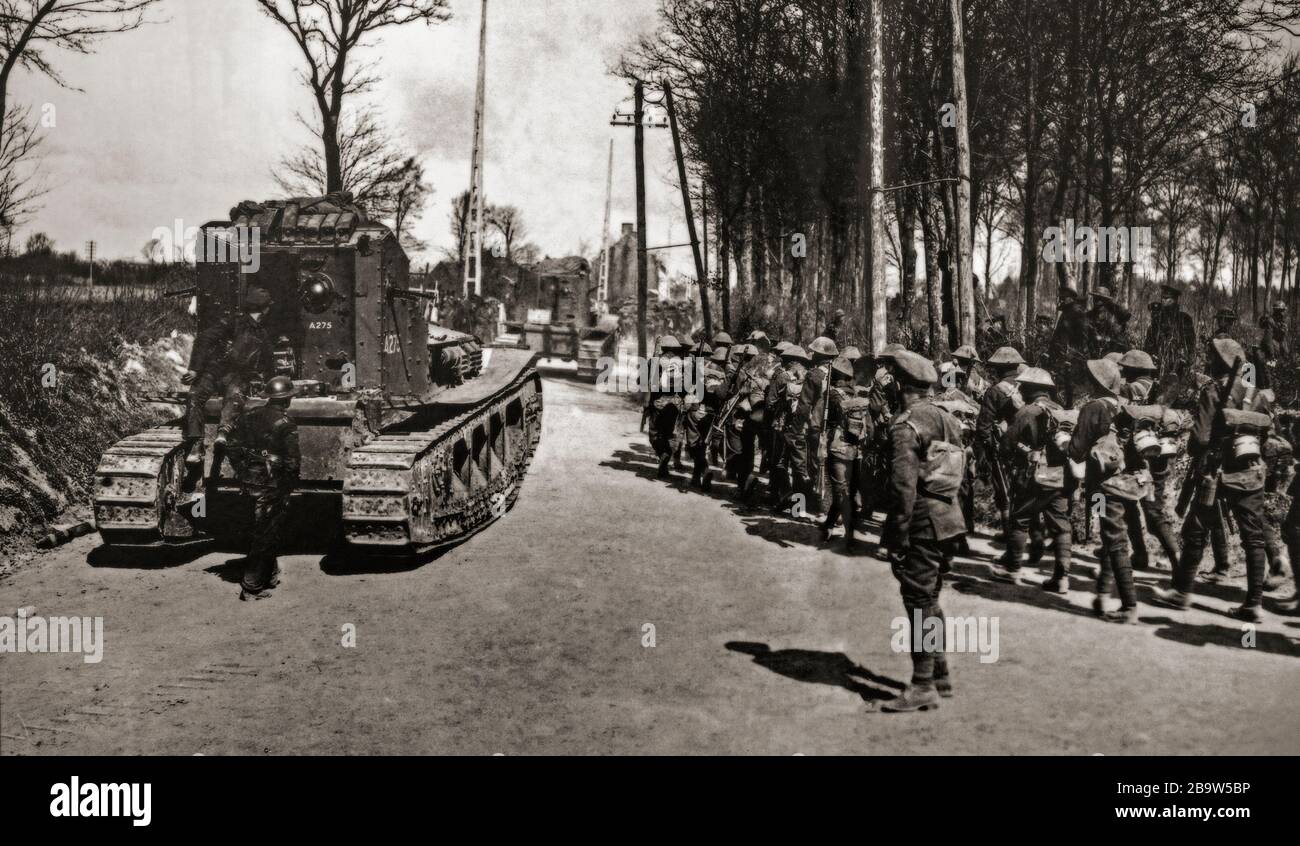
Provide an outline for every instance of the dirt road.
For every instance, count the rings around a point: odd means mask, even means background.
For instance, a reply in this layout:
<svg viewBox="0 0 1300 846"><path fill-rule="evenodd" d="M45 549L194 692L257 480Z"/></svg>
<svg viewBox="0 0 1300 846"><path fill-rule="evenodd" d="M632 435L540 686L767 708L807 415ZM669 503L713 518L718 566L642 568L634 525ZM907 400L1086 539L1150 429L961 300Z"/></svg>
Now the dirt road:
<svg viewBox="0 0 1300 846"><path fill-rule="evenodd" d="M818 546L814 527L731 505L729 484L707 496L657 479L636 411L622 400L561 379L547 379L545 435L517 507L487 532L436 560L403 572L354 572L306 555L286 557L284 583L272 600L241 604L229 554L212 554L170 567L94 566L87 559L99 542L92 536L40 557L0 584L0 614L103 616L104 660L89 665L76 655L0 655L0 745L3 754L590 753L1068 753L1300 753L1300 618L1272 615L1244 648L1242 625L1225 616L1241 587L1203 588L1195 609L1183 615L1143 605L1141 626L1122 627L1093 619L1085 580L1066 598L992 581L986 542L973 544L985 556L958 562L943 602L946 613L998 622L997 661L983 663L975 652L953 656L957 696L930 714L890 715L874 710L909 678L909 659L890 647L902 603L886 563Z"/></svg>

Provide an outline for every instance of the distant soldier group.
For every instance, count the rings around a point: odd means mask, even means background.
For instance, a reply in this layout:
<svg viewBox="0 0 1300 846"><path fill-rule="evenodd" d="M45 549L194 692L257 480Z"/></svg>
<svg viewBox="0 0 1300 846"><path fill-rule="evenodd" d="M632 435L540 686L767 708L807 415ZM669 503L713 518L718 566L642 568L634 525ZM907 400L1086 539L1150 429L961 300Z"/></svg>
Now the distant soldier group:
<svg viewBox="0 0 1300 846"><path fill-rule="evenodd" d="M1156 591L1154 602L1175 610L1189 607L1207 539L1215 552L1215 580L1227 572L1226 526L1234 526L1247 556L1247 593L1233 614L1244 621L1260 621L1264 594L1279 587L1294 545L1300 542L1300 506L1292 505L1294 450L1275 425L1275 397L1252 381L1244 348L1230 337L1211 340L1206 381L1193 413L1159 404L1161 376L1185 373L1196 352L1195 330L1178 305L1178 290L1166 287L1144 349L1106 349L1122 344L1128 312L1103 290L1090 311L1076 296L1063 296L1061 315L1039 366L1031 366L1015 348L1000 346L985 361L969 346L939 364L892 343L872 357L823 335L804 346L756 332L737 345L725 331L688 347L669 337L659 340L660 375L691 359L703 379L703 392L651 391L647 406L660 478L671 478L683 437L692 461L690 485L710 491L715 468L736 483L735 497L746 506L758 506L761 476L767 474L765 505L817 525L824 544L842 523L845 552L858 553L859 522L882 511L881 548L897 579L909 621L942 633L941 590L954 556L968 553L967 536L974 532L975 479L983 478L992 490L1005 552L993 565L996 579L1021 585L1024 568L1036 568L1051 550L1050 574L1037 584L1051 594L1068 594L1080 516L1090 530L1095 515L1101 533L1092 609L1104 620L1136 624L1139 605L1133 570L1151 569L1145 535L1150 534L1173 570L1169 588ZM954 690L942 647L913 637L913 683L884 710L925 710ZM1170 469L1184 448L1192 461L1176 513L1185 517L1179 538L1168 510ZM1277 318L1270 350L1285 349L1285 321ZM1295 596L1278 607L1295 611Z"/></svg>

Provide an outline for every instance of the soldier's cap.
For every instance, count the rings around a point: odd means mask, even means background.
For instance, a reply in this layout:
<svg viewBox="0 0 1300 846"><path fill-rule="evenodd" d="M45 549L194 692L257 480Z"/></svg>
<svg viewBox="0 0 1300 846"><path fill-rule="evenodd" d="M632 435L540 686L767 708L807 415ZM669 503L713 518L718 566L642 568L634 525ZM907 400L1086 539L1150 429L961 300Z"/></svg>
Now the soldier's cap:
<svg viewBox="0 0 1300 846"><path fill-rule="evenodd" d="M1087 360L1086 367L1094 382L1104 391L1113 396L1118 394L1123 384L1123 380L1118 363L1104 359Z"/></svg>
<svg viewBox="0 0 1300 846"><path fill-rule="evenodd" d="M712 341L715 346L723 345L725 346L729 346L733 344L731 336L725 332L718 332L713 337Z"/></svg>
<svg viewBox="0 0 1300 846"><path fill-rule="evenodd" d="M961 345L953 354L953 358L960 360L964 360L979 363L981 360L977 352L973 346L967 345Z"/></svg>
<svg viewBox="0 0 1300 846"><path fill-rule="evenodd" d="M781 359L800 360L806 362L812 361L809 355L802 347L796 345L789 345L781 354Z"/></svg>
<svg viewBox="0 0 1300 846"><path fill-rule="evenodd" d="M1167 284L1161 286L1162 295L1175 299L1179 299L1182 295L1182 291L1178 288Z"/></svg>
<svg viewBox="0 0 1300 846"><path fill-rule="evenodd" d="M894 354L894 361L897 366L900 380L905 382L915 387L929 387L938 381L938 373L930 360L919 354L906 350L902 350Z"/></svg>
<svg viewBox="0 0 1300 846"><path fill-rule="evenodd" d="M265 308L269 307L272 302L272 298L270 294L266 289L258 287L254 287L247 290L244 303L246 309Z"/></svg>
<svg viewBox="0 0 1300 846"><path fill-rule="evenodd" d="M713 347L706 342L702 341L695 345L694 350L694 354L698 356L710 356L713 351Z"/></svg>
<svg viewBox="0 0 1300 846"><path fill-rule="evenodd" d="M1238 342L1232 339L1213 339L1210 346L1222 363L1228 367L1234 367L1240 359L1245 357L1244 349Z"/></svg>
<svg viewBox="0 0 1300 846"><path fill-rule="evenodd" d="M713 362L726 362L729 354L727 349L723 347L715 348L710 357Z"/></svg>
<svg viewBox="0 0 1300 846"><path fill-rule="evenodd" d="M858 347L850 345L845 347L841 352L841 357L847 359L851 362L859 360L864 357Z"/></svg>
<svg viewBox="0 0 1300 846"><path fill-rule="evenodd" d="M1157 369L1153 359L1146 351L1139 349L1132 349L1127 352L1120 358L1119 363L1122 369L1148 371L1153 372Z"/></svg>
<svg viewBox="0 0 1300 846"><path fill-rule="evenodd" d="M1016 377L1016 381L1023 384L1052 388L1056 388L1055 383L1050 373L1041 368L1035 367L1030 367Z"/></svg>
<svg viewBox="0 0 1300 846"><path fill-rule="evenodd" d="M843 356L839 356L833 361L831 366L832 374L842 376L850 379L854 378L855 374L852 361Z"/></svg>
<svg viewBox="0 0 1300 846"><path fill-rule="evenodd" d="M898 353L907 350L901 343L892 342L887 344L882 348L880 353L875 356L877 361L882 361L893 360Z"/></svg>
<svg viewBox="0 0 1300 846"><path fill-rule="evenodd" d="M1103 357L1106 360L1119 364L1123 354L1117 351L1107 352Z"/></svg>
<svg viewBox="0 0 1300 846"><path fill-rule="evenodd" d="M777 343L773 350L779 354L793 345L788 341L783 340Z"/></svg>
<svg viewBox="0 0 1300 846"><path fill-rule="evenodd" d="M809 351L811 354L829 358L833 358L839 355L839 351L837 346L834 341L823 336L815 339L809 346Z"/></svg>
<svg viewBox="0 0 1300 846"><path fill-rule="evenodd" d="M672 350L678 350L682 349L682 346L675 336L669 335L665 335L660 338L659 343L659 347L661 351Z"/></svg>
<svg viewBox="0 0 1300 846"><path fill-rule="evenodd" d="M1155 311L1160 309L1163 307L1161 302L1158 300L1152 300L1148 305L1148 310Z"/></svg>
<svg viewBox="0 0 1300 846"><path fill-rule="evenodd" d="M835 312L835 318L842 318L846 316L845 310L841 308L837 308Z"/></svg>
<svg viewBox="0 0 1300 846"><path fill-rule="evenodd" d="M1078 299L1078 295L1073 289L1063 286L1058 289L1058 303L1063 304L1067 302L1075 301Z"/></svg>
<svg viewBox="0 0 1300 846"><path fill-rule="evenodd" d="M1103 286L1095 288L1091 291L1091 296L1095 299L1099 299L1108 302L1115 302L1114 296L1109 288Z"/></svg>
<svg viewBox="0 0 1300 846"><path fill-rule="evenodd" d="M1273 312L1277 312L1286 313L1287 309L1286 305L1280 301L1275 301L1272 307Z"/></svg>
<svg viewBox="0 0 1300 846"><path fill-rule="evenodd" d="M1011 347L1001 347L994 352L988 360L988 364L995 367L1007 367L1025 364L1024 360L1018 351Z"/></svg>
<svg viewBox="0 0 1300 846"><path fill-rule="evenodd" d="M1215 316L1217 320L1230 320L1234 321L1237 320L1237 315L1234 309L1230 308L1220 308Z"/></svg>

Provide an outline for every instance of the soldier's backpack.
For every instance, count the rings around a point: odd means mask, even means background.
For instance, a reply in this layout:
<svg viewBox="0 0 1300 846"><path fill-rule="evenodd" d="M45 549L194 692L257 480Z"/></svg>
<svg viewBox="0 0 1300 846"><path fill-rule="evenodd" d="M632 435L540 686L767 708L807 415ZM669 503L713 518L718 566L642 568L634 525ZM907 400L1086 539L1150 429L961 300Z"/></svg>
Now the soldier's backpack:
<svg viewBox="0 0 1300 846"><path fill-rule="evenodd" d="M842 436L846 443L857 445L863 445L869 441L874 430L870 400L866 397L846 396L840 402Z"/></svg>
<svg viewBox="0 0 1300 846"><path fill-rule="evenodd" d="M959 491L965 476L967 461L966 449L961 442L960 425L952 414L936 406L943 420L945 438L931 440L919 473L920 483L926 495L943 500L951 504ZM910 414L904 413L898 420L907 424L920 439L921 433L910 418Z"/></svg>
<svg viewBox="0 0 1300 846"><path fill-rule="evenodd" d="M1123 468L1124 464L1123 446L1120 441L1114 419L1112 419L1112 424L1108 432L1104 435L1094 444L1089 453L1089 459L1097 469L1099 478L1107 479L1116 474ZM1112 397L1101 397L1102 401L1114 405L1114 413L1118 415L1121 405L1119 401Z"/></svg>
<svg viewBox="0 0 1300 846"><path fill-rule="evenodd" d="M1149 459L1161 454L1160 432L1165 416L1165 408L1161 405L1139 405L1131 403L1122 407L1115 420L1124 436L1122 446L1131 443L1138 454Z"/></svg>
<svg viewBox="0 0 1300 846"><path fill-rule="evenodd" d="M1027 461L1030 477L1035 484L1042 488L1050 490L1059 490L1065 487L1065 464L1051 465L1047 449L1045 448L1031 451L1027 457ZM1043 409L1046 421L1046 429L1049 442L1056 444L1058 449L1064 450L1058 439L1064 433L1068 444L1068 432L1072 432L1077 415L1072 416L1054 403L1050 404L1035 402Z"/></svg>

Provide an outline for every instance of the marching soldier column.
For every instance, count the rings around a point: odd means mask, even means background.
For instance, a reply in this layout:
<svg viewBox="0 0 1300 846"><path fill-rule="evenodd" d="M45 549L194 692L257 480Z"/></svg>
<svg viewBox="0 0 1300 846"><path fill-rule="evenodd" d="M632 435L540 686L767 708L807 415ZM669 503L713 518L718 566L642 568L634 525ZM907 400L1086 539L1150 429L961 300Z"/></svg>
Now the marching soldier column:
<svg viewBox="0 0 1300 846"><path fill-rule="evenodd" d="M1148 533L1172 569L1171 585L1154 596L1158 605L1188 609L1207 541L1214 549L1213 581L1228 572L1226 529L1235 526L1247 556L1247 588L1235 615L1248 622L1261 620L1263 593L1279 588L1300 543L1300 521L1291 427L1276 429L1274 395L1249 376L1273 365L1286 352L1285 311L1277 308L1259 349L1251 354L1231 337L1236 315L1225 309L1217 315L1215 338L1206 343L1208 377L1192 414L1169 406L1193 375L1198 346L1191 318L1179 308L1179 290L1165 285L1146 337L1148 349L1126 348L1128 313L1105 289L1093 292L1093 309L1067 288L1060 293L1060 314L1035 367L1017 349L1002 345L984 359L968 345L937 364L892 342L871 358L824 335L803 345L755 331L737 346L725 332L692 348L689 369L682 362L683 347L674 337L661 338L656 388L647 399L647 414L661 479L669 476L682 437L692 462L691 486L711 491L715 467L724 470L742 507L757 507L759 483L766 474L765 504L776 513L814 524L824 545L843 524L844 553L864 553L856 540L866 523L882 512L880 557L890 562L914 636L912 685L885 710L931 709L953 690L942 642L941 585L955 555L970 555L967 535L975 532L975 489L981 478L993 495L1006 552L991 567L996 580L1024 585L1024 569L1040 569L1050 550L1050 569L1037 584L1050 594L1067 595L1077 575L1079 516L1090 538L1094 515L1100 530L1092 607L1099 618L1128 625L1140 621L1135 570L1151 570ZM1191 466L1174 512L1184 518L1180 538L1169 515L1169 482L1186 435ZM1278 608L1295 611L1294 595Z"/></svg>

